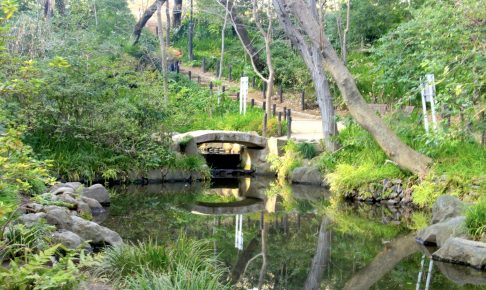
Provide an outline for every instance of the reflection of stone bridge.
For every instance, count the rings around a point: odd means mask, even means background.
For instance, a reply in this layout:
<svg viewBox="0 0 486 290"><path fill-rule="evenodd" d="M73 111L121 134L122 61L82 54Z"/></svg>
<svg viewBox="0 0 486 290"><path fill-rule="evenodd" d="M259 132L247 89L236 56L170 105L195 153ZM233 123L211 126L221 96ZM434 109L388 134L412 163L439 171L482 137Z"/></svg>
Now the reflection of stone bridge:
<svg viewBox="0 0 486 290"><path fill-rule="evenodd" d="M199 202L192 207L192 212L200 214L213 215L231 215L252 213L261 211L265 209L265 201L261 199L257 198L245 198L238 201L226 203L213 203Z"/></svg>

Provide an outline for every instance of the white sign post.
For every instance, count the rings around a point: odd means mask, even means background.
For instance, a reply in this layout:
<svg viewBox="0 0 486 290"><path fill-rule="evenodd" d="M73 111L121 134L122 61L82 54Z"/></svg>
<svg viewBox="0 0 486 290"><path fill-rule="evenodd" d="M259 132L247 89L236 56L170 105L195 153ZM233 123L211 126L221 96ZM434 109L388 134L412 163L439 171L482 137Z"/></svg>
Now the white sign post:
<svg viewBox="0 0 486 290"><path fill-rule="evenodd" d="M240 95L239 99L240 103L240 114L246 115L246 109L248 90L248 77L241 77L240 82Z"/></svg>
<svg viewBox="0 0 486 290"><path fill-rule="evenodd" d="M433 128L436 133L437 129L437 124L435 108L435 102L434 97L436 93L435 84L435 79L433 74L426 74L425 81L421 81L421 92L422 104L424 119L424 125L426 133L429 133L429 124L427 111L427 107L426 103L429 102L431 105L432 120Z"/></svg>

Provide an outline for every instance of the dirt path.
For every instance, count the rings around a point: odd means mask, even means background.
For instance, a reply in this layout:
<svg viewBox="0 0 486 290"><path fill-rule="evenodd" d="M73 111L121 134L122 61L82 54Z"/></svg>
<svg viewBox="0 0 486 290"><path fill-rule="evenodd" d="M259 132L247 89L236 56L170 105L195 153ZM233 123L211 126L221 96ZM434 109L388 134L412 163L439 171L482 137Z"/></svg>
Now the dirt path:
<svg viewBox="0 0 486 290"><path fill-rule="evenodd" d="M322 139L322 124L318 109L312 109L301 111L300 102L296 96L286 98L284 93L284 100L281 104L277 96L273 96L272 100L276 107L277 112L282 112L284 108L290 108L292 116L292 133L291 138L301 141L317 142L318 140ZM203 72L200 67L191 67L181 64L180 67L180 73L187 75L190 70L193 81L198 81L198 76L202 87L203 86L208 86L210 81L215 80L217 76L212 72ZM247 98L249 102L253 98L256 106L262 106L263 102L263 97L261 91L250 87ZM226 88L227 91L239 91L239 81L230 81L226 79L222 79L222 83Z"/></svg>

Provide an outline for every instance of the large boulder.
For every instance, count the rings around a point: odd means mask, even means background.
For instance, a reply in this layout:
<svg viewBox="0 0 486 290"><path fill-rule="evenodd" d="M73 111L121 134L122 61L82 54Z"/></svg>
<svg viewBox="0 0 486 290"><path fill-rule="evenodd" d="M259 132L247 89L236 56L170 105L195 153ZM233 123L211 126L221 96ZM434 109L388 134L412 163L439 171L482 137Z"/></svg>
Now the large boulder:
<svg viewBox="0 0 486 290"><path fill-rule="evenodd" d="M99 184L96 184L84 189L82 195L83 196L97 200L100 204L109 204L110 202L109 192L108 191L103 185Z"/></svg>
<svg viewBox="0 0 486 290"><path fill-rule="evenodd" d="M478 285L486 285L486 272L477 270L470 267L466 267L459 265L437 261L433 265L437 266L441 273L450 280L457 284L462 286L467 284Z"/></svg>
<svg viewBox="0 0 486 290"><path fill-rule="evenodd" d="M76 234L70 231L64 230L60 230L62 231L57 231L52 234L52 238L53 242L62 244L63 245L68 248L73 249L74 249L80 246L83 240Z"/></svg>
<svg viewBox="0 0 486 290"><path fill-rule="evenodd" d="M426 228L419 231L416 238L419 243L426 245L434 245L441 246L451 237L457 237L466 236L465 217L463 216L452 218L440 223L434 224Z"/></svg>
<svg viewBox="0 0 486 290"><path fill-rule="evenodd" d="M455 237L451 237L443 244L441 248L432 255L433 258L438 260L443 261L459 264L464 264L482 270L486 269L486 243L479 242Z"/></svg>
<svg viewBox="0 0 486 290"><path fill-rule="evenodd" d="M46 218L46 214L42 212L38 212L40 213L31 213L22 215L17 219L17 223L18 222L25 225L25 226L29 227L39 223L41 220Z"/></svg>
<svg viewBox="0 0 486 290"><path fill-rule="evenodd" d="M122 244L123 242L119 234L105 227L99 225L94 222L88 221L76 216L72 216L73 224L70 230L80 236L82 239L91 241L92 243L99 244L108 244L114 246Z"/></svg>
<svg viewBox="0 0 486 290"><path fill-rule="evenodd" d="M307 184L318 185L322 185L324 181L323 180L323 176L317 167L313 166L306 166L302 167L299 167L294 169L290 174L290 179L292 183Z"/></svg>
<svg viewBox="0 0 486 290"><path fill-rule="evenodd" d="M95 199L84 196L82 198L81 196L81 201L87 204L92 212L100 212L104 211L104 209L102 205Z"/></svg>
<svg viewBox="0 0 486 290"><path fill-rule="evenodd" d="M447 219L459 216L463 214L465 207L462 201L455 197L448 195L441 195L434 204L432 208L432 224L440 223Z"/></svg>
<svg viewBox="0 0 486 290"><path fill-rule="evenodd" d="M52 193L53 196L64 194L74 194L74 189L70 187L63 186L61 187L56 188L53 190L49 192Z"/></svg>
<svg viewBox="0 0 486 290"><path fill-rule="evenodd" d="M70 212L67 208L56 206L46 206L44 209L46 214L45 217L47 223L56 226L57 229L69 229L72 225L72 219L70 213Z"/></svg>

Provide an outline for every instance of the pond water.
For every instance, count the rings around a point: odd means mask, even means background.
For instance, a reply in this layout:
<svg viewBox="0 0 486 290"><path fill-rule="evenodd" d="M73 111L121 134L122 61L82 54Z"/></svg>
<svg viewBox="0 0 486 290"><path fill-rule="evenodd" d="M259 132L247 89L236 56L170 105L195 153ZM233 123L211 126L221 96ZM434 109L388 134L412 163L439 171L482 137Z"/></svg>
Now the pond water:
<svg viewBox="0 0 486 290"><path fill-rule="evenodd" d="M251 289L260 287L264 289L428 289L460 289L486 289L486 274L468 268L429 260L426 249L421 249L415 242L413 229L430 218L425 213L415 212L408 208L396 208L387 205L347 204L333 202L324 188L309 186L275 186L273 179L257 178L213 180L211 184L196 183L192 184L178 183L154 184L143 186L132 185L112 188L112 202L108 214L102 224L118 232L127 241L141 241L151 239L162 243L177 239L180 235L207 240L209 245L230 270L228 277L236 289Z"/></svg>

